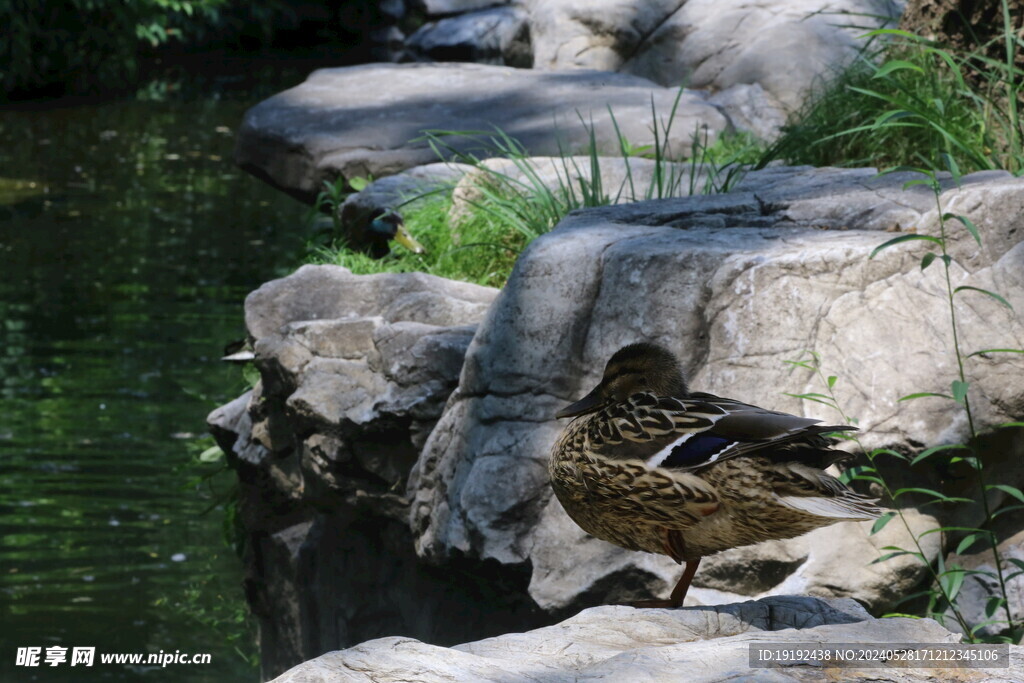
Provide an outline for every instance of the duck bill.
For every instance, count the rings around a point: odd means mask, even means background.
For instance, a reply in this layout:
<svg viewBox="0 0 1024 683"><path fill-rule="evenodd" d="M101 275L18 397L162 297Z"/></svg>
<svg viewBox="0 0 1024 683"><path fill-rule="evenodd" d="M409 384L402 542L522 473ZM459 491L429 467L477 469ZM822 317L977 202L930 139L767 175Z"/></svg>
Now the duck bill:
<svg viewBox="0 0 1024 683"><path fill-rule="evenodd" d="M394 239L397 243L416 254L420 254L425 253L425 249L419 242L415 240L405 227L406 226L400 224L397 229Z"/></svg>
<svg viewBox="0 0 1024 683"><path fill-rule="evenodd" d="M578 401L569 405L556 413L556 418L560 419L565 418L574 417L597 410L602 404L596 387L594 390Z"/></svg>

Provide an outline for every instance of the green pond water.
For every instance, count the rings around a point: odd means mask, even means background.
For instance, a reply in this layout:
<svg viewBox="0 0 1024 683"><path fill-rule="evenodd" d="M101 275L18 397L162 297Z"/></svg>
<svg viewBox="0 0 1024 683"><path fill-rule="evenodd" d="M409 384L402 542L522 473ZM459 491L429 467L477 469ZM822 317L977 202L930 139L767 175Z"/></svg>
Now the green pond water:
<svg viewBox="0 0 1024 683"><path fill-rule="evenodd" d="M246 108L265 95L302 79L299 74L259 93L243 88L188 96L154 90L163 99L71 106L42 105L0 111L0 620L0 681L256 681L252 627L245 625L240 563L225 539L225 504L231 499L232 475L224 472L200 482L223 464L198 462L197 454L209 446L204 418L211 409L245 390L241 371L218 360L226 343L244 336L242 301L261 282L289 273L303 252L306 208L233 167L234 133ZM96 647L94 666L16 667L18 647L56 647ZM100 664L100 653L160 653L210 653L210 665L154 667Z"/></svg>

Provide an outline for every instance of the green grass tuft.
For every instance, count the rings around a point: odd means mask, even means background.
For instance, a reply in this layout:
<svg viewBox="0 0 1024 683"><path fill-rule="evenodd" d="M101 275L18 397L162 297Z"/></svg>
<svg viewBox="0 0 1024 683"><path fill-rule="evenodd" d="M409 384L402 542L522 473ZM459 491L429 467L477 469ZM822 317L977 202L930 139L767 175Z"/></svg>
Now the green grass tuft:
<svg viewBox="0 0 1024 683"><path fill-rule="evenodd" d="M396 244L392 244L392 254L379 260L347 248L343 242L337 241L330 245L313 247L310 259L311 263L342 265L357 274L370 274L386 272L422 272L483 285L498 287L503 285L517 257L530 240L527 235L509 229L485 212L476 214L459 223L457 233L449 226L448 215L452 205L451 198L438 196L418 201L402 214L408 231L427 249L425 254L415 254Z"/></svg>
<svg viewBox="0 0 1024 683"><path fill-rule="evenodd" d="M1016 106L1023 73L1013 65L1017 38L1004 63L985 57L984 47L969 53L956 53L905 31L883 30L872 33L892 40L884 49L867 53L825 85L792 120L760 164L779 158L787 163L820 166L873 166L879 168L909 165L940 169L948 164L943 159L950 156L964 172L1002 168L1019 174L1024 168L1024 152L1020 145L1022 125Z"/></svg>

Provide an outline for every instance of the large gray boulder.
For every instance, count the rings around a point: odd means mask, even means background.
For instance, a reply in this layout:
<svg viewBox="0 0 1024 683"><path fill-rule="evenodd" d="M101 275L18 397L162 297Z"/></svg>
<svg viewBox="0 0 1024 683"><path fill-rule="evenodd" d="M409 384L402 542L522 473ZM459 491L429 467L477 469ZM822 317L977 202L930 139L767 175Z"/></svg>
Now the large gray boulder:
<svg viewBox="0 0 1024 683"><path fill-rule="evenodd" d="M812 84L833 74L855 56L864 43L857 38L887 20L894 24L903 9L903 2L888 0L727 0L662 0L640 3L629 0L528 0L534 55L534 69L585 68L634 73L664 85L679 85L718 92L739 84L758 84L789 112L799 108Z"/></svg>
<svg viewBox="0 0 1024 683"><path fill-rule="evenodd" d="M805 661L776 668L751 668L750 649L757 645L876 643L887 647L897 643L954 644L959 638L932 621L901 618L873 619L853 600L824 600L788 596L714 607L673 610L637 610L630 607L612 606L589 609L557 625L443 648L402 637L381 638L341 651L331 652L297 666L276 679L273 683L320 683L340 681L385 683L407 681L426 683L457 681L541 681L556 683L586 680L714 682L728 680L788 682L819 681L825 675L820 664ZM958 681L1012 681L1024 677L1024 647L1012 646L1004 669L899 668L893 667L829 669L845 681L933 682L954 675Z"/></svg>
<svg viewBox="0 0 1024 683"><path fill-rule="evenodd" d="M337 266L304 266L288 277L267 283L247 297L245 314L261 378L253 390L212 412L208 420L220 446L229 454L240 481L240 519L245 535L246 591L250 607L259 620L263 669L267 678L326 650L395 632L447 643L542 623L542 617L521 589L506 590L509 581L524 587L527 579L521 569L506 571L472 562L454 562L443 568L427 567L415 556L408 526L408 499L404 496L408 474L456 382L475 327L497 290L416 273L357 276ZM454 623L443 616L457 609L462 618Z"/></svg>
<svg viewBox="0 0 1024 683"><path fill-rule="evenodd" d="M304 83L261 102L247 112L237 137L235 160L245 170L305 201L312 201L325 180L388 176L414 166L439 161L424 136L425 130L483 131L487 137L499 130L519 140L531 153L549 155L580 151L590 143L584 122L593 127L599 152L618 155L621 145L611 118L614 113L621 133L633 146L654 144L652 105L660 121L669 115L680 91L632 75L578 70L567 72L526 70L475 64L374 64L314 71ZM723 113L696 93L682 92L668 143L676 150L687 150L695 133L708 136L709 143L729 125ZM444 138L457 151L484 157L497 155L496 149L478 138L458 136Z"/></svg>
<svg viewBox="0 0 1024 683"><path fill-rule="evenodd" d="M933 235L938 230L934 196L924 188L901 189L908 176L875 177L874 170L779 168L750 174L733 193L612 207L574 214L528 248L473 338L459 383L411 476L412 524L419 554L439 562L452 553L532 566L531 597L548 609L570 609L605 600L636 598L671 585L680 571L668 558L629 553L586 536L572 525L550 495L545 462L561 426L552 416L597 383L607 359L619 346L642 339L659 341L679 354L695 388L790 412L832 420L838 417L822 406L782 395L823 390L818 377L785 364L811 349L820 353L825 372L840 377L834 391L847 414L859 418L865 447L889 446L906 450L966 439L968 426L959 405L935 398L899 403L900 396L919 391L947 392L956 370L940 267L920 270L921 242L910 242L868 259L875 246L907 229ZM1004 173L971 175L942 195L943 210L968 214L984 235L981 247L963 230L952 229L953 283L1001 292L1017 310L1024 310L1024 181ZM912 540L904 525L892 522L888 539L867 539L868 525L847 525L850 538L865 537L865 543L834 540L835 529L801 541L813 545L794 582L814 594L851 596L882 610L922 576L915 564L881 563L882 574L867 581L856 572L836 573L836 567L864 567L883 545L911 546ZM993 354L967 362L976 425L981 431L1024 416L1024 366L1018 354ZM960 341L966 352L987 348L1024 348L1024 325L1014 312L979 293L959 296ZM990 454L991 480L1021 485L1019 440ZM935 519L919 518L911 526L918 534L935 526ZM1006 498L1000 491L988 492L994 507ZM789 590L788 578L767 590Z"/></svg>

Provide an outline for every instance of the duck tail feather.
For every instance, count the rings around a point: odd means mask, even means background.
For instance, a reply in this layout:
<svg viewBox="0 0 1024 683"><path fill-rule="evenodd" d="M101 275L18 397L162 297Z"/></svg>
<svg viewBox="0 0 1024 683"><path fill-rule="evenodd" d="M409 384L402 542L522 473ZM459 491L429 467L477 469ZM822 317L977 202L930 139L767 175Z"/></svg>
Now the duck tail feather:
<svg viewBox="0 0 1024 683"><path fill-rule="evenodd" d="M867 520L874 519L880 516L882 510L876 505L877 499L871 499L855 494L848 494L840 497L835 497L776 495L778 501L788 507L817 516L840 520Z"/></svg>

